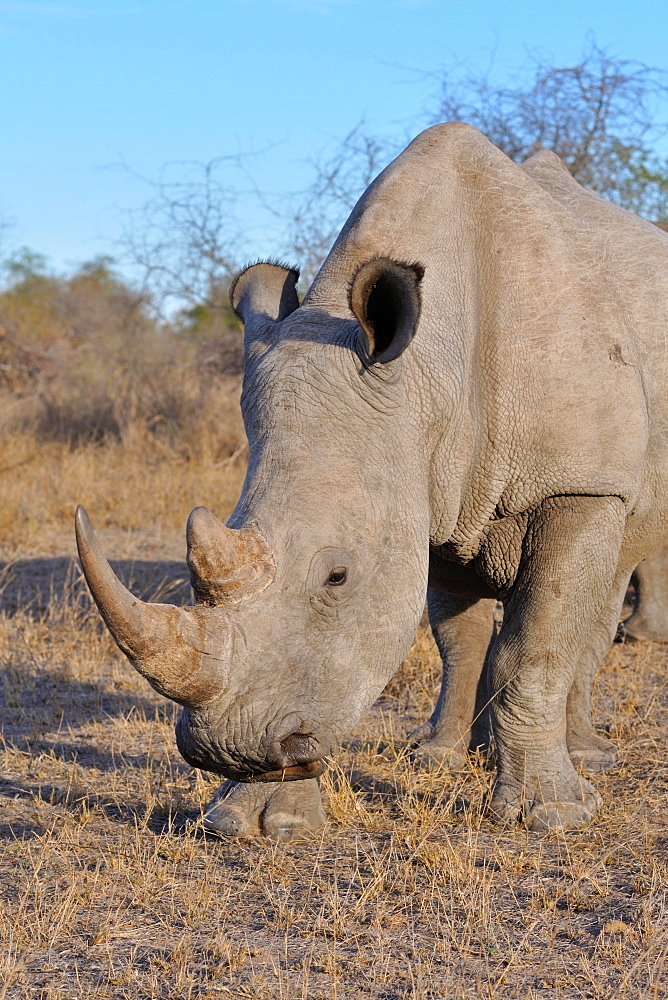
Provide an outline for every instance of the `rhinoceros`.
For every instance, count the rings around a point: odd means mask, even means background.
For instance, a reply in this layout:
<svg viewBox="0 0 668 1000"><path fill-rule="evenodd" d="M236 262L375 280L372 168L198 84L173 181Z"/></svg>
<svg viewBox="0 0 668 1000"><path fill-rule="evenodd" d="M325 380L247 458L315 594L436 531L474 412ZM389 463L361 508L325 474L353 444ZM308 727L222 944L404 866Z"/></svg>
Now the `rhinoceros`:
<svg viewBox="0 0 668 1000"><path fill-rule="evenodd" d="M632 615L624 624L624 632L627 638L638 640L646 640L664 643L668 641L668 545L649 555L637 566L632 575L632 582L635 588L636 596L635 607ZM654 222L653 224L668 234L668 222Z"/></svg>
<svg viewBox="0 0 668 1000"><path fill-rule="evenodd" d="M242 495L226 526L201 506L191 513L187 528L188 559L196 605L184 608L140 602L120 584L102 555L84 510L77 512L78 546L89 588L117 644L155 689L183 705L176 731L178 748L190 764L227 777L209 813L211 825L235 834L259 829L282 838L317 827L323 819L317 779L327 760L384 686L410 647L428 594L430 620L444 658L446 681L439 711L421 737L423 754L440 755L458 726L471 724L456 718L459 689L481 674L497 599L504 604L504 620L488 659L498 770L488 812L499 822L522 820L532 829L583 827L601 807L601 796L573 763L613 751L591 728L587 699L592 677L614 635L631 570L663 542L668 531L668 350L668 239L655 228L578 185L555 154L542 151L518 166L467 123L447 123L425 130L381 173L359 200L300 306L296 291L297 270L274 262L253 264L233 284L232 305L245 324L245 371L241 404L251 452Z"/></svg>
<svg viewBox="0 0 668 1000"><path fill-rule="evenodd" d="M623 637L633 640L645 640L663 643L668 642L668 547L664 547L651 554L636 567L632 574L631 580L635 591L634 607L631 615L624 622L621 628Z"/></svg>
<svg viewBox="0 0 668 1000"><path fill-rule="evenodd" d="M441 592L429 592L430 615L434 633L444 664L441 690L432 717L410 735L417 743L416 756L449 767L462 767L469 748L487 752L492 738L490 663L494 653L496 602L480 600L468 614L468 631L458 624L455 635L448 611L449 597ZM668 546L663 546L645 557L631 573L631 583L635 593L631 598L632 612L618 627L617 637L632 641L645 640L668 643ZM591 773L604 771L615 765L619 756L617 748L595 731L591 714L592 682L601 657L579 659L567 702L567 744L571 760ZM573 180L562 171L561 177L550 176L556 158L543 152L521 165L541 182L546 189L554 191L557 179L564 185L563 195L567 196ZM668 233L668 223L652 222L653 226Z"/></svg>

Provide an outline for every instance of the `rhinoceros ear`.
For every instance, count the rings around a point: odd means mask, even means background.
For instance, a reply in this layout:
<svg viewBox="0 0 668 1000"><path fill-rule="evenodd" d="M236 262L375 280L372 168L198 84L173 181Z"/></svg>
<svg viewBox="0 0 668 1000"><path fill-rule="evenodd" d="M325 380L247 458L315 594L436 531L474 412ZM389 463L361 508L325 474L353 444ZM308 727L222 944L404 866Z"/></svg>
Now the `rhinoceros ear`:
<svg viewBox="0 0 668 1000"><path fill-rule="evenodd" d="M270 262L260 262L247 267L235 280L230 290L230 300L233 310L246 325L255 314L274 321L282 321L300 305L295 287L300 274L297 269Z"/></svg>
<svg viewBox="0 0 668 1000"><path fill-rule="evenodd" d="M349 306L366 337L368 352L372 360L383 363L393 360L399 356L410 342L415 333L420 314L421 304L420 285L425 269L419 264L401 264L385 258L379 258L365 263L356 272L349 290Z"/></svg>

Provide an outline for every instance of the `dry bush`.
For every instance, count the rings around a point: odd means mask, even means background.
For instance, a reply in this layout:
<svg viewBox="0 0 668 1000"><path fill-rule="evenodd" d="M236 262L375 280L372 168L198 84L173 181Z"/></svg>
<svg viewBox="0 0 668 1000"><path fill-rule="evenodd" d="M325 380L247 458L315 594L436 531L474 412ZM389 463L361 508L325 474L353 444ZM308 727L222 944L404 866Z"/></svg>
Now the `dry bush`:
<svg viewBox="0 0 668 1000"><path fill-rule="evenodd" d="M148 313L148 303L117 280L104 262L89 265L69 279L30 274L0 295L0 348L7 360L0 367L5 391L0 397L0 415L6 432L30 432L39 442L55 440L74 446L111 439L120 440L139 422L154 435L188 453L204 449L224 450L227 442L224 428L217 427L220 443L212 443L221 384L239 380L239 358L230 356L230 343L242 346L239 328L230 329L231 317L217 323L207 315L175 325L158 324Z"/></svg>
<svg viewBox="0 0 668 1000"><path fill-rule="evenodd" d="M7 558L34 553L72 552L72 515L77 502L86 504L100 525L117 533L110 540L118 555L130 554L134 533L145 527L136 555L163 538L174 555L174 542L192 506L203 502L226 518L238 495L245 468L246 442L238 404L240 381L230 357L230 344L240 345L240 330L211 321L177 329L158 325L147 315L146 304L100 266L66 280L31 275L0 296L0 356L11 359L0 364L0 523L1 555Z"/></svg>

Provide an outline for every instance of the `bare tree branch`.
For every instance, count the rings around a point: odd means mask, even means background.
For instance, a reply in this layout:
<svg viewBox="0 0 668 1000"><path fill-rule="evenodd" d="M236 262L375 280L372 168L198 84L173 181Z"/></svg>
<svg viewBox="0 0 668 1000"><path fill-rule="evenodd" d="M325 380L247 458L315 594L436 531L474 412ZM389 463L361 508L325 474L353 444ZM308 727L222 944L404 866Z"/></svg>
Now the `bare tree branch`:
<svg viewBox="0 0 668 1000"><path fill-rule="evenodd" d="M652 153L652 143L667 132L666 126L657 122L656 110L668 96L668 79L665 73L637 61L612 57L589 37L580 64L568 67L552 66L544 57L534 56L525 71L527 83L510 88L493 85L489 76L455 78L444 72L440 101L432 120L466 120L477 127L512 159L520 162L543 147L559 154L577 180L614 202L648 217L665 217L668 213L668 163Z"/></svg>
<svg viewBox="0 0 668 1000"><path fill-rule="evenodd" d="M236 216L241 199L250 195L268 219L285 232L282 250L302 267L302 284L309 285L360 194L405 143L372 135L362 119L345 137L311 161L312 181L301 191L270 193L260 190L243 155L222 157L205 164L168 164L157 181L147 181L153 195L139 211L128 214L122 244L126 257L143 273L144 283L158 302L225 310L230 276L254 251ZM577 180L614 202L650 219L668 219L668 162L653 151L654 142L668 131L657 119L657 111L668 96L668 77L662 72L637 61L613 57L589 37L579 64L558 67L542 56L533 55L514 86L496 86L488 73L478 76L442 74L440 99L432 121L465 120L476 126L513 160L520 162L541 148L551 149L561 157Z"/></svg>
<svg viewBox="0 0 668 1000"><path fill-rule="evenodd" d="M333 148L310 162L314 175L312 183L294 199L288 221L288 251L295 255L300 264L304 283L310 284L355 203L376 176L399 151L398 143L375 136L367 131L363 119Z"/></svg>
<svg viewBox="0 0 668 1000"><path fill-rule="evenodd" d="M173 163L166 165L157 181L141 178L152 190L152 196L139 210L127 212L120 244L123 256L141 271L144 284L161 306L171 303L191 305L202 304L215 308L226 301L226 290L230 277L238 268L243 257L243 236L235 215L236 204L240 195L239 189L218 179L221 164L238 166L238 157L221 157L206 163ZM186 179L171 179L175 171L191 175Z"/></svg>

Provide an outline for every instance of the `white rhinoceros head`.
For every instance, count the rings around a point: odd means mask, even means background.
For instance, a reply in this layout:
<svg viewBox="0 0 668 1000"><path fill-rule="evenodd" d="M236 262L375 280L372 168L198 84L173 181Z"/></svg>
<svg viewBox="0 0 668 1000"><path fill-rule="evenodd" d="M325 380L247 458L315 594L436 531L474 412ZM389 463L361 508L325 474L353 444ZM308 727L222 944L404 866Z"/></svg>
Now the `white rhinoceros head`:
<svg viewBox="0 0 668 1000"><path fill-rule="evenodd" d="M244 490L227 527L201 506L191 513L187 529L188 559L196 606L185 608L141 602L125 589L102 556L85 511L77 511L77 537L83 569L96 603L119 648L159 692L185 706L176 729L180 751L192 764L242 781L312 777L384 686L410 645L422 610L426 588L429 522L428 477L405 360L419 319L421 268L375 259L353 268L346 301L297 303L295 271L271 263L247 268L233 286L232 303L246 325L246 362L242 406L251 452Z"/></svg>

